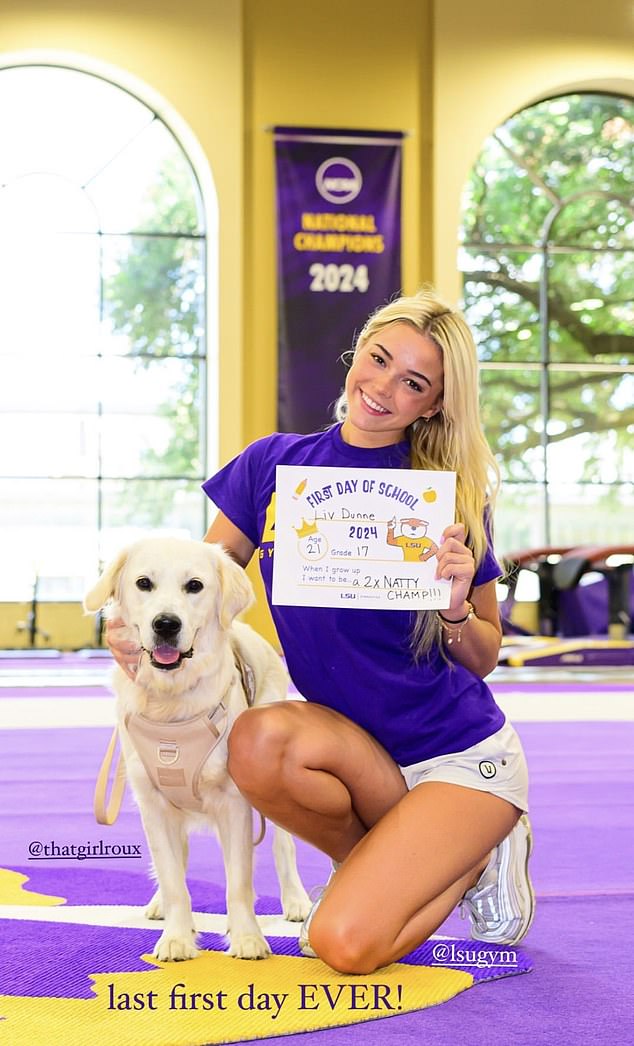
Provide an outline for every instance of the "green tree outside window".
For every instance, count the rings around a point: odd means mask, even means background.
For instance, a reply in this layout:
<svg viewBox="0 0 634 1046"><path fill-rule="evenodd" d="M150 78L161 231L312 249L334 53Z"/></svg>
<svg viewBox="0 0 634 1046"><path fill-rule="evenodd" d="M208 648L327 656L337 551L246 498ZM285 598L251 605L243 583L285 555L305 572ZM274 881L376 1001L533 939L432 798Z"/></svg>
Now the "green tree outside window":
<svg viewBox="0 0 634 1046"><path fill-rule="evenodd" d="M499 531L507 550L543 543L563 544L616 543L631 536L631 511L634 504L634 100L605 94L579 94L545 100L512 116L486 140L464 191L460 262L463 275L465 312L476 332L483 373L483 407L487 434L499 458L505 482Z"/></svg>

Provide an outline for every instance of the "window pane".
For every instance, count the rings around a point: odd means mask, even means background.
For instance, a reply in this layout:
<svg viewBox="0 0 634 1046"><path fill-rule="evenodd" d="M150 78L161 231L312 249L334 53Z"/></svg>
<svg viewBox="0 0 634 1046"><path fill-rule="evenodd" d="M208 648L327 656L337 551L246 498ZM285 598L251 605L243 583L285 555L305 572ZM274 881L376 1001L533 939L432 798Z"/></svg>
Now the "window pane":
<svg viewBox="0 0 634 1046"><path fill-rule="evenodd" d="M104 244L105 292L109 336L103 347L105 351L127 354L149 353L158 356L203 354L204 350L204 246L202 241L169 236L161 237L108 237Z"/></svg>
<svg viewBox="0 0 634 1046"><path fill-rule="evenodd" d="M30 599L36 575L39 599L80 599L99 568L100 528L108 528L103 544L115 552L128 535L159 526L200 537L204 532L208 504L199 487L205 466L205 273L204 216L198 184L191 165L172 133L150 108L109 82L73 69L30 66L0 72L0 287L0 484L3 568L0 577L0 598Z"/></svg>
<svg viewBox="0 0 634 1046"><path fill-rule="evenodd" d="M593 372L556 372L550 371L550 418L548 424L548 474L550 483L578 482L611 483L634 480L634 374L609 374Z"/></svg>
<svg viewBox="0 0 634 1046"><path fill-rule="evenodd" d="M60 369L67 358L97 352L99 344L100 258L98 237L90 235L59 235L21 231L16 235L15 229L0 225L0 278L2 290L2 308L0 316L0 352L23 353L26 360L35 355L57 361ZM62 384L58 370L58 384ZM38 361L38 367L47 365Z"/></svg>
<svg viewBox="0 0 634 1046"><path fill-rule="evenodd" d="M508 482L502 486L495 509L495 549L499 556L508 555L524 549L539 548L543 543L544 496L544 487L536 484L517 484Z"/></svg>
<svg viewBox="0 0 634 1046"><path fill-rule="evenodd" d="M203 473L201 383L201 362L194 360L143 360L115 358L103 360L101 391L103 410L102 425L102 471L104 476L199 476Z"/></svg>
<svg viewBox="0 0 634 1046"><path fill-rule="evenodd" d="M634 379L628 372L634 360L634 212L630 190L634 179L634 99L590 93L547 99L512 116L487 139L472 172L463 199L463 227L459 263L464 275L464 311L474 330L484 371L482 403L487 435L507 479L546 481L544 512L534 515L541 533L535 544L545 543L548 502L568 483L572 512L577 512L577 495L585 505L582 483L618 490L633 477ZM540 442L547 437L547 472L545 476ZM487 364L514 364L514 368L486 371ZM567 543L551 529L550 542Z"/></svg>
<svg viewBox="0 0 634 1046"><path fill-rule="evenodd" d="M174 137L159 120L147 126L100 170L85 188L99 215L101 229L107 233L154 232L181 234L199 234L203 232L202 212L197 184L190 165Z"/></svg>
<svg viewBox="0 0 634 1046"><path fill-rule="evenodd" d="M494 255L463 248L460 253L460 266L464 274L464 313L473 330L480 360L512 362L538 361L540 357L539 283L542 266L541 254L527 251L497 251Z"/></svg>
<svg viewBox="0 0 634 1046"><path fill-rule="evenodd" d="M129 542L147 534L148 528L166 530L177 536L202 538L207 524L208 499L202 493L199 481L103 481L100 496L98 480L54 480L2 479L0 483L0 527L4 536L0 551L0 600L23 601L31 599L34 582L38 577L38 598L42 600L80 600L97 575L100 564L112 557ZM103 528L99 539L98 522Z"/></svg>
<svg viewBox="0 0 634 1046"><path fill-rule="evenodd" d="M554 245L576 247L591 247L597 249L634 247L634 213L631 203L627 204L626 199L618 199L608 193L598 195L596 191L589 190L582 195L563 202L555 219L549 227L549 242Z"/></svg>
<svg viewBox="0 0 634 1046"><path fill-rule="evenodd" d="M4 235L14 238L18 247L20 242L29 239L35 234L52 233L89 233L98 231L97 216L88 198L81 188L54 174L37 172L27 175L2 187L0 194L0 221Z"/></svg>
<svg viewBox="0 0 634 1046"><path fill-rule="evenodd" d="M3 70L0 79L0 139L3 145L0 155L0 182L8 182L32 171L48 170L83 185L153 118L153 113L139 101L101 78L70 69L40 66L24 66Z"/></svg>
<svg viewBox="0 0 634 1046"><path fill-rule="evenodd" d="M24 599L31 593L35 578L39 577L38 594L39 599L82 599L89 580L94 579L97 560L97 529L98 517L97 484L95 480L15 479L9 480L1 479L0 484L0 525L3 535L0 551L0 596L3 600Z"/></svg>
<svg viewBox="0 0 634 1046"><path fill-rule="evenodd" d="M520 153L517 142L504 126L487 140L473 168L463 196L463 242L481 245L493 243L506 244L531 244L539 239L542 227L552 205L530 175L526 152ZM529 135L528 129L518 126L515 137Z"/></svg>
<svg viewBox="0 0 634 1046"><path fill-rule="evenodd" d="M153 481L139 479L124 481L104 481L103 486L101 553L102 560L108 560L129 542L148 535L148 528L171 532L174 536L190 537L197 540L202 538L206 529L207 498L202 494L200 481L165 480Z"/></svg>
<svg viewBox="0 0 634 1046"><path fill-rule="evenodd" d="M632 545L632 521L634 509L634 485L604 486L597 484L574 485L564 483L553 485L550 491L552 544L576 546L589 545L613 545L623 543Z"/></svg>
<svg viewBox="0 0 634 1046"><path fill-rule="evenodd" d="M74 360L71 367L61 358L54 356L34 359L30 354L0 356L0 476L95 476L98 468L97 418L98 386L95 360Z"/></svg>
<svg viewBox="0 0 634 1046"><path fill-rule="evenodd" d="M0 357L0 475L46 476L95 476L101 471L106 476L201 476L204 470L202 393L204 365L201 361L169 359L159 361L119 358L78 360L69 371L52 359L41 360L36 368L28 357Z"/></svg>
<svg viewBox="0 0 634 1046"><path fill-rule="evenodd" d="M41 411L36 413L9 413L0 415L0 474L6 477L15 476L30 476L95 477L98 473L98 443L97 416L77 412L55 414Z"/></svg>
<svg viewBox="0 0 634 1046"><path fill-rule="evenodd" d="M535 371L494 369L481 371L481 409L485 433L500 466L503 479L511 479L517 482L541 482L544 478L544 463L542 445L542 430L540 396L540 373Z"/></svg>
<svg viewBox="0 0 634 1046"><path fill-rule="evenodd" d="M77 411L81 413L91 412L96 413L99 400L99 382L98 361L94 359L73 360L70 365L51 354L34 361L28 354L0 354L0 412L8 411L35 413L46 411L60 413Z"/></svg>
<svg viewBox="0 0 634 1046"><path fill-rule="evenodd" d="M634 252L575 253L553 257L549 263L549 293L551 320L549 336L551 360L556 362L579 361L617 365L634 363Z"/></svg>
<svg viewBox="0 0 634 1046"><path fill-rule="evenodd" d="M472 243L529 244L544 242L550 220L567 204L575 210L570 222L561 216L557 242L594 243L598 227L608 220L601 246L609 246L610 237L621 242L624 234L621 219L607 219L607 212L595 194L603 193L615 200L630 200L633 177L634 100L606 94L587 93L548 99L517 113L496 130L485 143L471 174L464 196L464 241Z"/></svg>

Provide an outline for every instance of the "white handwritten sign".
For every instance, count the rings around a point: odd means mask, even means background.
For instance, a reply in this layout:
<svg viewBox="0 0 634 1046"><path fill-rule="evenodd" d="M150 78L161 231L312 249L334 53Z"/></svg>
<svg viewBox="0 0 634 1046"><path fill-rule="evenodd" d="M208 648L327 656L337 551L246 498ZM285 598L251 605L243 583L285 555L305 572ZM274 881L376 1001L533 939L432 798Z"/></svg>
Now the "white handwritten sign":
<svg viewBox="0 0 634 1046"><path fill-rule="evenodd" d="M276 472L275 548L272 597L273 604L374 609L444 609L449 606L451 581L435 580L437 547L444 528L455 520L455 473L439 471L278 466Z"/></svg>

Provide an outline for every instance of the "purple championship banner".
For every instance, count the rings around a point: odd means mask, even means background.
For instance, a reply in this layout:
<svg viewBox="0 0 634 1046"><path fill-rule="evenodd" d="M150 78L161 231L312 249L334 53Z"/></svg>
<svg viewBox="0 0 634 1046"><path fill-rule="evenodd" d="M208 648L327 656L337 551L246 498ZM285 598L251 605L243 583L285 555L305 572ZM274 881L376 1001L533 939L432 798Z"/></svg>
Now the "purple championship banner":
<svg viewBox="0 0 634 1046"><path fill-rule="evenodd" d="M403 133L399 132L325 130L275 127L278 236L278 425L279 431L306 433L325 428L333 419L333 405L343 387L346 375L339 357L352 347L355 333L359 331L370 313L401 291L401 177Z"/></svg>

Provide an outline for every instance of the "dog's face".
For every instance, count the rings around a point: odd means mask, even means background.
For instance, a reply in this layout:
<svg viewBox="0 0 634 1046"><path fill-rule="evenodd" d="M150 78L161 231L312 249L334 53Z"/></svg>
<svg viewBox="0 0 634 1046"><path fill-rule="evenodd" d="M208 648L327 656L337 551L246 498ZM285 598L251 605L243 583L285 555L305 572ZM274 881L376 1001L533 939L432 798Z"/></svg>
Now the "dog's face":
<svg viewBox="0 0 634 1046"><path fill-rule="evenodd" d="M150 538L136 543L123 551L106 569L94 588L86 595L84 605L88 611L97 611L113 599L116 605L113 609L129 626L138 630L140 642L154 668L165 672L176 670L199 649L209 650L215 628L228 629L236 615L248 607L253 600L252 587L243 570L218 546L203 542L169 538Z"/></svg>

